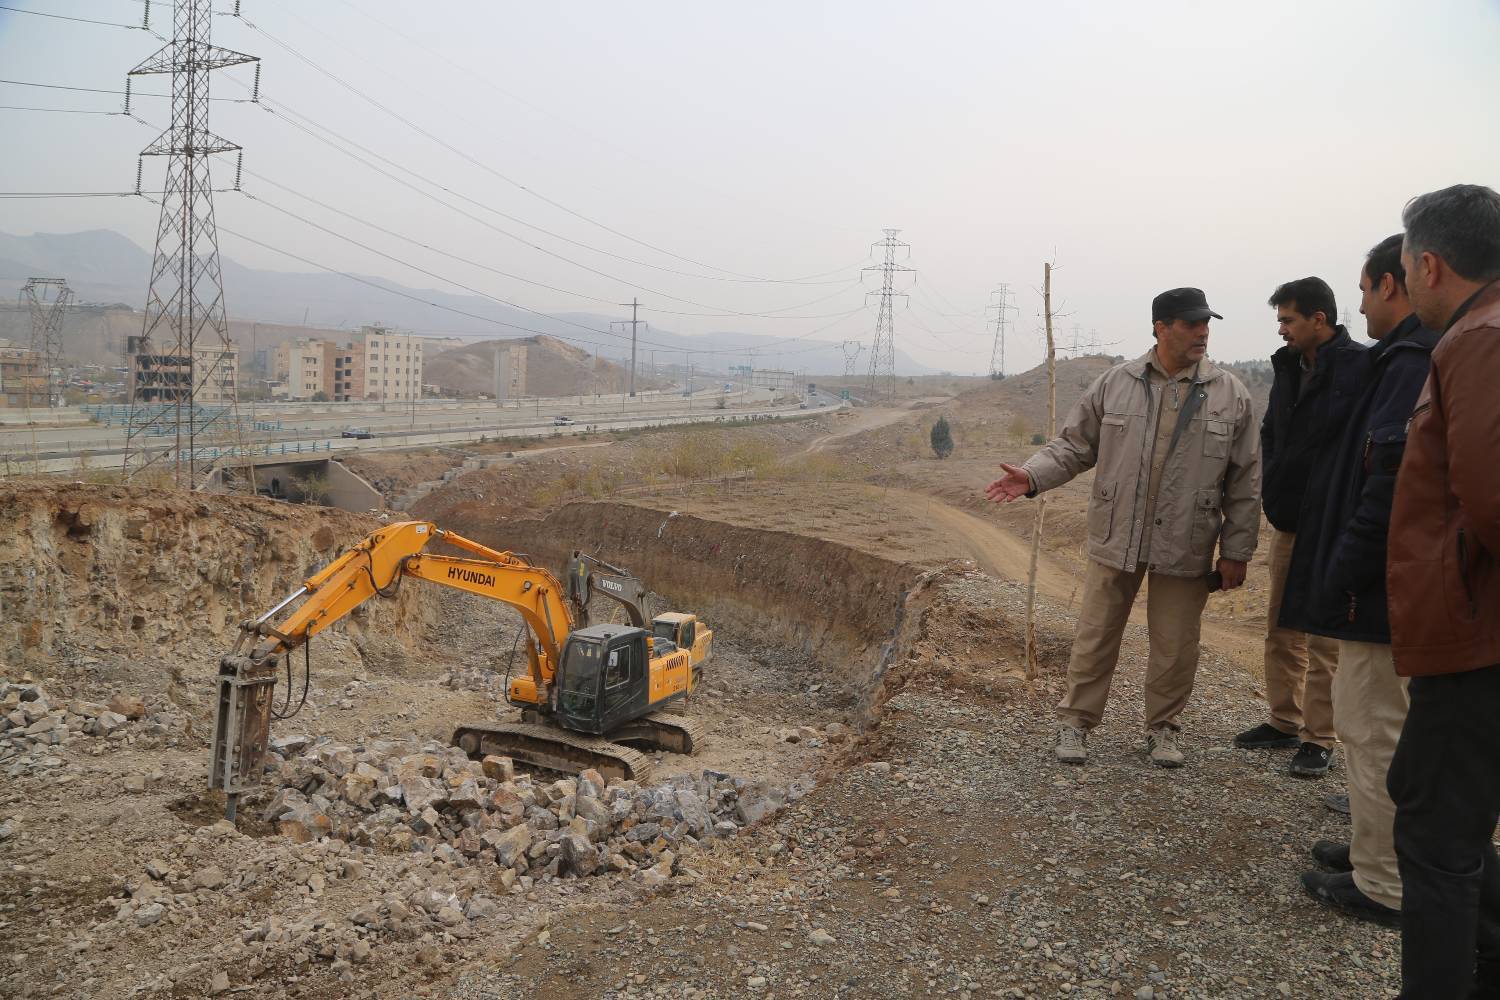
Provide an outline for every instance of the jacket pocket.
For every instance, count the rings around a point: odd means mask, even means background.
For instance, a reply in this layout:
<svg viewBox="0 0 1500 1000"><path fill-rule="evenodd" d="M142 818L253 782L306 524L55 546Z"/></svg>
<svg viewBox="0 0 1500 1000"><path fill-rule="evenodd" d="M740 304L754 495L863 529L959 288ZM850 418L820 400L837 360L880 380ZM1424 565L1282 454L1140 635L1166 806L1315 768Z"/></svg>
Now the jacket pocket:
<svg viewBox="0 0 1500 1000"><path fill-rule="evenodd" d="M1211 554L1219 535L1222 522L1220 491L1216 488L1196 491L1190 539L1190 550L1193 555L1200 556Z"/></svg>
<svg viewBox="0 0 1500 1000"><path fill-rule="evenodd" d="M1096 482L1088 510L1088 524L1090 541L1103 544L1111 535L1116 493L1116 484L1112 482L1100 484Z"/></svg>
<svg viewBox="0 0 1500 1000"><path fill-rule="evenodd" d="M1230 451L1230 434L1228 425L1222 422L1214 421L1204 421L1203 456L1218 459L1228 459Z"/></svg>
<svg viewBox="0 0 1500 1000"><path fill-rule="evenodd" d="M1457 528L1455 541L1456 571L1458 586L1455 590L1454 599L1450 604L1460 621L1472 622L1479 616L1475 588L1474 576L1477 541L1462 525Z"/></svg>

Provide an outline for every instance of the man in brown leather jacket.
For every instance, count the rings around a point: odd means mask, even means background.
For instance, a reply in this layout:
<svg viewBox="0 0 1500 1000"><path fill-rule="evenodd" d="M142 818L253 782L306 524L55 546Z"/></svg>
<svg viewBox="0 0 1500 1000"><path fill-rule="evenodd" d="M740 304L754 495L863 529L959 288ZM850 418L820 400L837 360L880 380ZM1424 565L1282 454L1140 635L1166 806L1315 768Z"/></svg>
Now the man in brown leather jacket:
<svg viewBox="0 0 1500 1000"><path fill-rule="evenodd" d="M1410 298L1422 323L1443 335L1431 358L1431 373L1416 405L1398 478L1389 535L1387 569L1392 643L1396 672L1409 678L1410 709L1389 771L1388 788L1396 807L1394 838L1402 883L1403 993L1407 1000L1500 996L1500 860L1493 843L1500 803L1500 194L1484 186L1460 185L1414 198L1406 207L1403 259Z"/></svg>

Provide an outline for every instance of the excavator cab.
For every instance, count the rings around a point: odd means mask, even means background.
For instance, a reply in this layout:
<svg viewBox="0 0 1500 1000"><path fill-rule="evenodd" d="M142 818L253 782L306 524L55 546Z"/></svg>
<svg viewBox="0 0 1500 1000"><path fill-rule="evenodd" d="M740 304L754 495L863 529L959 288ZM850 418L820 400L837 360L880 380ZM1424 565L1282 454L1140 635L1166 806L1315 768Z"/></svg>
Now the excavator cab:
<svg viewBox="0 0 1500 1000"><path fill-rule="evenodd" d="M555 712L566 729L597 735L609 732L647 712L650 701L651 652L646 631L636 627L615 625L597 625L573 631L568 638L562 656L558 680Z"/></svg>

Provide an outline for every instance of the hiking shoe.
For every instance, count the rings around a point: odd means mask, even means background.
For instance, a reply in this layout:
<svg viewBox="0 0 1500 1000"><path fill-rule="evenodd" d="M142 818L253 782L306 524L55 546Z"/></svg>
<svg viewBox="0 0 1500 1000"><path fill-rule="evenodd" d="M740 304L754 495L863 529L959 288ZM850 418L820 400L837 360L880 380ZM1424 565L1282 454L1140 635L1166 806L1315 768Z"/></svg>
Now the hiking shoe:
<svg viewBox="0 0 1500 1000"><path fill-rule="evenodd" d="M1353 868L1350 858L1350 845L1326 840L1320 840L1314 843L1310 851L1312 857L1319 865L1333 872L1352 872Z"/></svg>
<svg viewBox="0 0 1500 1000"><path fill-rule="evenodd" d="M1238 734L1233 739L1234 746L1245 749L1272 749L1297 747L1300 741L1297 733L1287 733L1266 722Z"/></svg>
<svg viewBox="0 0 1500 1000"><path fill-rule="evenodd" d="M1289 766L1290 773L1296 776L1306 778L1319 778L1325 775L1330 767L1333 754L1332 750L1310 742L1304 742L1293 758Z"/></svg>
<svg viewBox="0 0 1500 1000"><path fill-rule="evenodd" d="M1341 814L1346 817L1351 815L1350 800L1348 794L1332 794L1325 797L1324 801L1325 807L1331 811Z"/></svg>
<svg viewBox="0 0 1500 1000"><path fill-rule="evenodd" d="M1087 760L1086 741L1087 731L1067 723L1060 723L1057 728L1057 740L1055 748L1056 759L1060 762L1071 764L1082 764Z"/></svg>
<svg viewBox="0 0 1500 1000"><path fill-rule="evenodd" d="M1159 767L1168 768L1177 768L1183 766L1185 758L1178 744L1178 731L1169 725L1163 725L1147 731L1147 750L1152 763Z"/></svg>
<svg viewBox="0 0 1500 1000"><path fill-rule="evenodd" d="M1352 872L1328 873L1312 871L1301 875L1301 882L1305 891L1317 901L1355 917L1389 927L1400 926L1400 911L1386 906L1369 898L1354 884Z"/></svg>

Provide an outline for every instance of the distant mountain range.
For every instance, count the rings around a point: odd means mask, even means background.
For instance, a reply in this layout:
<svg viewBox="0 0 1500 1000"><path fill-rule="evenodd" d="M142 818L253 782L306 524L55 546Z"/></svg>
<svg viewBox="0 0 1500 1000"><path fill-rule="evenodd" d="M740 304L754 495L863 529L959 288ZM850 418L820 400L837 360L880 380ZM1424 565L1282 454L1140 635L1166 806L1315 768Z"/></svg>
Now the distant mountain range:
<svg viewBox="0 0 1500 1000"><path fill-rule="evenodd" d="M480 297L405 286L372 276L359 276L377 288L335 274L282 272L247 268L225 257L222 265L231 320L352 330L369 323L482 340L544 334L562 339L597 339L562 320L604 329L617 317L574 312L548 318L505 307ZM20 288L29 277L59 277L67 279L79 302L115 304L141 309L151 266L151 253L112 229L76 233L17 236L0 232L0 288ZM674 351L704 352L744 346L764 350L756 364L771 367L778 348L788 351L784 365L816 374L842 374L845 362L838 343L807 351L821 342L811 339L789 345L776 338L727 331L697 336L678 335L653 325L649 339ZM935 372L898 351L895 360L897 373L915 375ZM7 323L0 336L16 336L16 323ZM721 357L724 365L743 363L743 356ZM426 302L471 314L476 318L430 307ZM617 348L604 353L619 358L621 351ZM413 301L400 295L414 295L424 301ZM384 294L381 287L401 294Z"/></svg>

